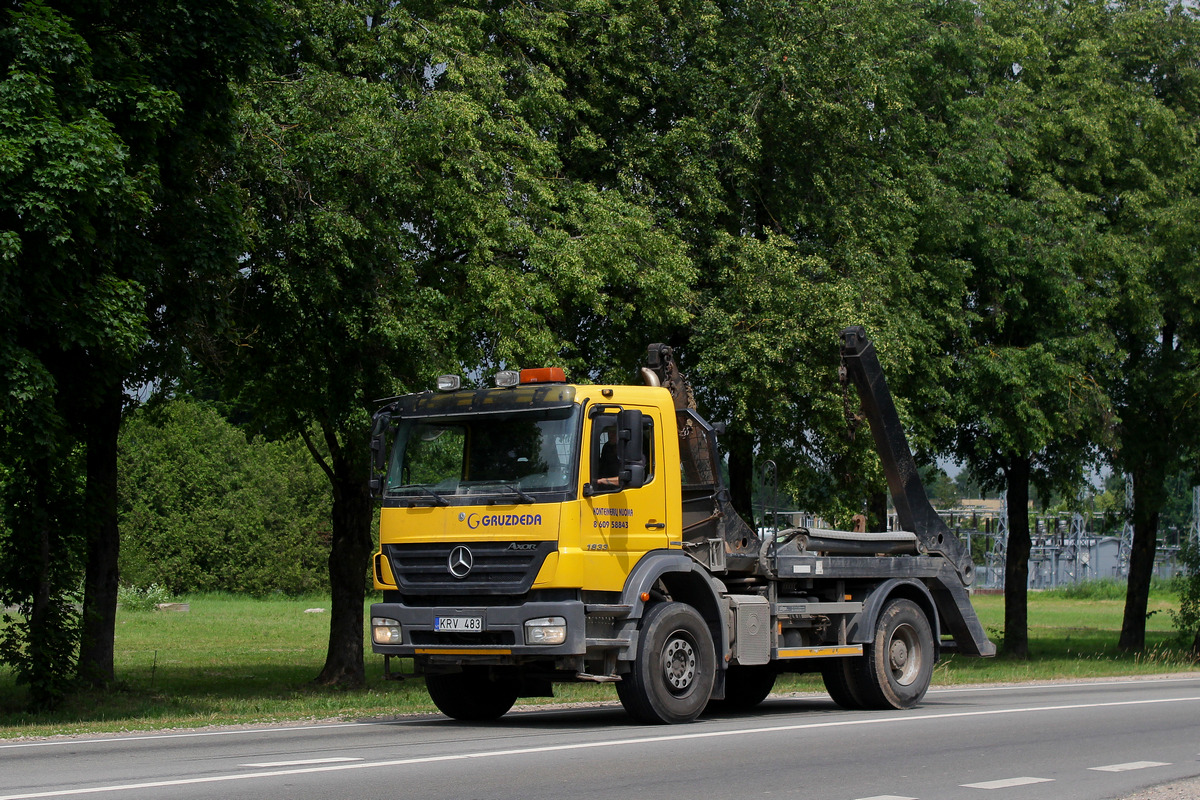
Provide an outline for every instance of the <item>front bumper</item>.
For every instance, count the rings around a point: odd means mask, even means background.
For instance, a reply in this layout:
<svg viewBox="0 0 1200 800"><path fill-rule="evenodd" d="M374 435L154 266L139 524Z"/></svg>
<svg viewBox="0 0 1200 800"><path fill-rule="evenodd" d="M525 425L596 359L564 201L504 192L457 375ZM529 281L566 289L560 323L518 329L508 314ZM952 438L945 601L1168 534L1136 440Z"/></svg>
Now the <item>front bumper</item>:
<svg viewBox="0 0 1200 800"><path fill-rule="evenodd" d="M480 660L489 663L516 663L527 660L584 655L587 645L585 606L581 601L557 601L553 602L532 602L501 606L414 607L398 603L376 603L371 606L371 617L396 620L400 624L402 636L400 643L380 644L372 641L373 653L390 656L420 657ZM563 617L566 621L566 639L561 645L525 644L525 622L543 617ZM475 632L440 632L434 629L437 617L481 618L482 630Z"/></svg>

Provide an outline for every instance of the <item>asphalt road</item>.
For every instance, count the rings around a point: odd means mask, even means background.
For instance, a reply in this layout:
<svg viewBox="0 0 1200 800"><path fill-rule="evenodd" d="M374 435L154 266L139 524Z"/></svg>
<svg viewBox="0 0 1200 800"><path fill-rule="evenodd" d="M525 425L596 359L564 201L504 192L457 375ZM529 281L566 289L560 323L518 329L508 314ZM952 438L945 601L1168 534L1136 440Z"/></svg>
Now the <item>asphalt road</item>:
<svg viewBox="0 0 1200 800"><path fill-rule="evenodd" d="M772 697L751 715L703 717L692 725L664 727L633 726L618 706L515 711L493 725L467 725L436 717L409 717L392 721L27 741L0 744L0 800L27 798L299 798L451 798L455 800L633 798L708 800L760 797L824 800L937 800L941 798L1096 800L1126 796L1143 787L1200 776L1200 675L1154 679L933 690L920 708L904 712L846 712L821 695Z"/></svg>

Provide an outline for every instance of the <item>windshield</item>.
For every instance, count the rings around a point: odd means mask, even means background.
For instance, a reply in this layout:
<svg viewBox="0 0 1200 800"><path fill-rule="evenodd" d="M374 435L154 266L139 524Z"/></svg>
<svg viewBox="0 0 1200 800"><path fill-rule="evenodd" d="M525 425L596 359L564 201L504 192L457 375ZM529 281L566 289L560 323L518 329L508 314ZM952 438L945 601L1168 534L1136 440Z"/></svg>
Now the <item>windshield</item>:
<svg viewBox="0 0 1200 800"><path fill-rule="evenodd" d="M577 405L565 408L443 418L401 419L386 480L388 497L413 497L445 505L458 497L487 494L509 496L513 502L530 502L534 493L569 492L575 484L575 460L579 430Z"/></svg>

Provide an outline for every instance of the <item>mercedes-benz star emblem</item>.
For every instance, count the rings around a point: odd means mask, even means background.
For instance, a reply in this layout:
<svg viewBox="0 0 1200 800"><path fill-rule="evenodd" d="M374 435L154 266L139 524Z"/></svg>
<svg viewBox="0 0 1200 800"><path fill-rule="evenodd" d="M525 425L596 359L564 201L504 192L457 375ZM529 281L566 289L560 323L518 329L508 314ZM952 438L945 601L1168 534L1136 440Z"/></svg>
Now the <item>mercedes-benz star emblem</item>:
<svg viewBox="0 0 1200 800"><path fill-rule="evenodd" d="M449 571L452 576L459 579L465 578L469 573L473 565L473 556L470 550L465 546L455 546L449 555L448 564Z"/></svg>

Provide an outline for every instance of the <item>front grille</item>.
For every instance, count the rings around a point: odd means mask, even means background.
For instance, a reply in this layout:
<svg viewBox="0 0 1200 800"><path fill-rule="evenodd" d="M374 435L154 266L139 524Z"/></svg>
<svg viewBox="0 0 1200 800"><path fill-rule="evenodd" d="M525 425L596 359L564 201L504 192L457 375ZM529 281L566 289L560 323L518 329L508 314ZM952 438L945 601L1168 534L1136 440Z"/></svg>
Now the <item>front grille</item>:
<svg viewBox="0 0 1200 800"><path fill-rule="evenodd" d="M401 593L422 595L521 594L529 590L547 556L557 550L555 541L541 542L481 542L385 545L384 550L389 559ZM460 546L470 550L471 566L463 578L455 577L450 570L451 554Z"/></svg>

